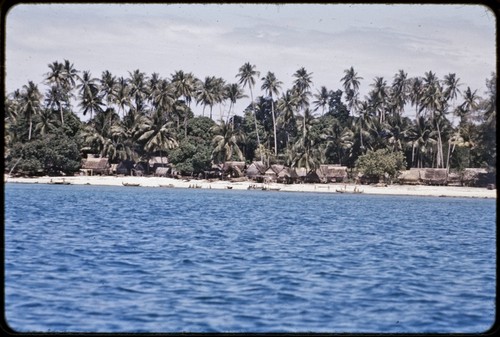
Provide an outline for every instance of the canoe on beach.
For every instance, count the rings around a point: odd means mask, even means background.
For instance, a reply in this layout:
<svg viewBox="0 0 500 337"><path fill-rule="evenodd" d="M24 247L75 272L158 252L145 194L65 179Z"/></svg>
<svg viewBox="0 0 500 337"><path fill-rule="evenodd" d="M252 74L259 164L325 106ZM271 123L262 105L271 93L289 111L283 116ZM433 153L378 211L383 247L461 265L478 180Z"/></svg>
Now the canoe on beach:
<svg viewBox="0 0 500 337"><path fill-rule="evenodd" d="M262 190L267 191L278 191L282 188L276 187L262 187Z"/></svg>
<svg viewBox="0 0 500 337"><path fill-rule="evenodd" d="M339 193L355 194L359 194L364 192L361 190L356 190L356 189L352 191L350 191L343 189L336 189L336 192Z"/></svg>
<svg viewBox="0 0 500 337"><path fill-rule="evenodd" d="M65 185L69 185L72 183L63 180L61 181L55 181L51 180L50 179L49 184Z"/></svg>
<svg viewBox="0 0 500 337"><path fill-rule="evenodd" d="M122 182L122 185L125 186L132 186L136 187L141 185L138 183L132 183Z"/></svg>

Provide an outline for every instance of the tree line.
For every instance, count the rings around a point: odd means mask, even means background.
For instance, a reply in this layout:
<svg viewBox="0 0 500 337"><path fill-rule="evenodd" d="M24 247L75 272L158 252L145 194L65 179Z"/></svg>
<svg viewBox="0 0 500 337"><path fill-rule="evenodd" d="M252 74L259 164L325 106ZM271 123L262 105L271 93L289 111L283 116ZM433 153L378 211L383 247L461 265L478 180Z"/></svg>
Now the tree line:
<svg viewBox="0 0 500 337"><path fill-rule="evenodd" d="M118 77L106 70L97 78L88 71L78 71L69 60L51 62L43 79L47 89L43 93L32 80L5 97L5 170L28 174L69 173L77 171L84 153L94 153L109 158L110 162L147 160L153 156L167 156L176 169L184 174L195 174L210 169L211 165L233 160L248 161L260 160L269 165L275 163L312 170L323 164L336 164L355 168L362 157L379 150L389 155L396 154L404 159L406 167L433 167L459 171L467 167L484 167L496 173L496 73L486 80L487 90L482 97L474 90L462 83L455 73L446 74L441 80L433 71L424 72L423 76L411 77L403 70L399 70L391 80L376 76L369 84L368 95L360 97L361 78L352 66L344 70L334 90L324 86L314 88L313 74L302 67L293 74L293 85L287 89L271 70L262 74L249 61L240 67L232 83L214 75L199 79L192 73L179 70L164 78L155 72L149 75L139 70L130 71L127 77ZM249 103L243 111L235 111L235 102L245 100ZM202 116L195 116L192 110L194 104L202 107ZM89 117L87 121L80 121L77 112Z"/></svg>

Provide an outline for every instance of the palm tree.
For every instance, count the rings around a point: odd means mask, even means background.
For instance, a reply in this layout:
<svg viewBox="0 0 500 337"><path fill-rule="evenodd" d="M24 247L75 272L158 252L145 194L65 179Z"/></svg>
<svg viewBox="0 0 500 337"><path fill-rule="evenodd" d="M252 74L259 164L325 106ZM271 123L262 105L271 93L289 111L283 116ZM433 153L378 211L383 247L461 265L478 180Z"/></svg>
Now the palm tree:
<svg viewBox="0 0 500 337"><path fill-rule="evenodd" d="M344 77L341 78L341 82L343 82L343 86L345 90L346 96L346 101L347 99L350 114L354 113L353 108L356 110L358 104L357 100L358 96L360 81L363 78L359 76L352 66L348 69L344 70Z"/></svg>
<svg viewBox="0 0 500 337"><path fill-rule="evenodd" d="M290 124L295 123L295 112L297 108L298 102L297 97L293 94L291 90L287 90L278 101L277 106L279 113L280 111L280 115L278 118L278 122L286 126ZM290 134L287 130L287 145L290 140Z"/></svg>
<svg viewBox="0 0 500 337"><path fill-rule="evenodd" d="M64 60L64 72L66 85L68 86L68 90L72 90L75 87L77 79L79 78L78 73L79 71L76 70L71 62L67 60Z"/></svg>
<svg viewBox="0 0 500 337"><path fill-rule="evenodd" d="M27 85L24 85L20 94L20 111L25 117L28 120L29 126L28 140L31 140L32 128L32 117L35 115L40 113L41 109L41 102L42 96L37 87L32 81L29 81Z"/></svg>
<svg viewBox="0 0 500 337"><path fill-rule="evenodd" d="M35 124L35 130L34 128L35 133L37 133L42 136L45 136L53 131L57 129L51 110L47 109L42 109L39 115L39 122Z"/></svg>
<svg viewBox="0 0 500 337"><path fill-rule="evenodd" d="M309 172L319 167L321 154L318 144L320 135L316 135L312 133L312 127L317 121L311 113L310 109L306 108L304 111L304 115L300 117L298 121L301 125L302 132L299 138L292 148L294 154L292 162L292 167L305 167L307 172Z"/></svg>
<svg viewBox="0 0 500 337"><path fill-rule="evenodd" d="M444 90L443 92L444 98L448 104L452 104L450 103L456 101L457 97L461 93L459 87L462 83L459 83L460 78L457 78L455 73L450 73L446 75L445 74L443 82L444 86ZM456 111L454 104L452 107L452 111Z"/></svg>
<svg viewBox="0 0 500 337"><path fill-rule="evenodd" d="M46 78L45 79L48 84L52 84L51 92L52 102L57 106L60 113L61 123L64 126L64 118L62 106L62 102L65 100L64 89L68 87L66 83L66 73L64 69L64 64L63 64L56 61L48 65L50 69L50 72L46 74Z"/></svg>
<svg viewBox="0 0 500 337"><path fill-rule="evenodd" d="M325 107L328 105L330 97L330 93L326 87L322 86L314 96L316 99L313 103L315 106L315 111L321 107L322 109L322 116L324 115L325 111Z"/></svg>
<svg viewBox="0 0 500 337"><path fill-rule="evenodd" d="M226 120L226 124L227 124L229 120L229 116L230 116L236 102L240 99L248 96L244 94L242 89L239 85L238 83L233 83L231 84L227 84L225 87L225 94L224 94L226 99L229 99L230 103L230 105L227 118ZM232 127L234 127L234 123L232 123Z"/></svg>
<svg viewBox="0 0 500 337"><path fill-rule="evenodd" d="M404 70L400 70L394 77L390 93L391 95L390 100L392 105L394 109L394 112L398 114L402 114L405 105L407 101L408 96L408 92L409 82L407 78L407 74Z"/></svg>
<svg viewBox="0 0 500 337"><path fill-rule="evenodd" d="M343 83L344 88L347 92L349 90L353 90L355 91L359 90L360 80L364 78L358 76L357 71L356 73L354 69L352 66L348 69L344 70L345 75L344 76L341 80Z"/></svg>
<svg viewBox="0 0 500 337"><path fill-rule="evenodd" d="M64 126L63 102L68 108L70 105L71 90L75 87L75 82L78 77L78 72L68 60L66 60L62 63L55 61L48 65L50 71L44 75L46 83L55 87L54 92L59 93L53 97L60 113L61 123Z"/></svg>
<svg viewBox="0 0 500 337"><path fill-rule="evenodd" d="M192 98L196 93L199 80L191 73L185 73L181 70L179 70L170 76L172 77L171 82L177 97L183 96L188 107L190 110L190 106ZM184 134L187 138L187 118L188 114L184 114Z"/></svg>
<svg viewBox="0 0 500 337"><path fill-rule="evenodd" d="M415 77L409 80L410 84L409 95L410 103L415 106L415 119L418 119L420 110L420 104L422 97L424 88L423 87L423 82L421 78L419 77Z"/></svg>
<svg viewBox="0 0 500 337"><path fill-rule="evenodd" d="M175 91L173 85L164 79L160 79L158 83L154 86L150 86L151 98L153 109L153 113L163 117L166 120L168 120L170 116L169 115L172 111L176 100L176 96Z"/></svg>
<svg viewBox="0 0 500 337"><path fill-rule="evenodd" d="M211 130L216 134L213 139L212 142L214 146L214 150L212 152L212 158L215 164L224 163L229 160L235 155L243 162L244 158L242 152L237 144L241 137L239 133L234 131L232 127L231 127L221 119L220 124L213 126Z"/></svg>
<svg viewBox="0 0 500 337"><path fill-rule="evenodd" d="M79 74L78 76L79 71L75 69L73 65L70 61L66 60L64 60L64 74L65 78L64 85L64 92L66 95L65 100L66 98L66 103L69 110L70 106L70 98L75 97L73 96L72 92L76 85L77 80L79 79Z"/></svg>
<svg viewBox="0 0 500 337"><path fill-rule="evenodd" d="M106 70L102 73L100 81L100 94L101 100L106 102L106 107L107 107L106 111L110 110L114 110L112 106L116 100L117 81L116 77L112 75L109 71ZM113 114L108 114L110 119ZM107 122L111 125L111 119Z"/></svg>
<svg viewBox="0 0 500 337"><path fill-rule="evenodd" d="M161 85L162 79L159 74L155 72L151 74L151 76L148 80L146 85L147 89L148 97L147 95L147 100L152 106L153 104L153 100L154 92L158 90L160 85Z"/></svg>
<svg viewBox="0 0 500 337"><path fill-rule="evenodd" d="M374 83L370 85L374 88L370 93L370 102L377 112L379 116L380 123L383 123L385 120L385 115L386 115L389 96L389 88L388 88L385 80L381 77L375 77Z"/></svg>
<svg viewBox="0 0 500 337"><path fill-rule="evenodd" d="M79 90L81 102L80 101L80 106L83 110L83 116L90 112L90 116L91 120L94 112L102 112L102 105L103 105L101 97L99 94L99 89L96 83L97 79L92 77L90 71L84 71L82 76L80 79L80 84L76 87L81 90Z"/></svg>
<svg viewBox="0 0 500 337"><path fill-rule="evenodd" d="M115 94L115 101L118 106L118 111L122 113L122 119L126 118L125 117L125 107L131 107L131 103L130 88L128 84L128 82L124 77L120 77L117 81L116 89Z"/></svg>
<svg viewBox="0 0 500 337"><path fill-rule="evenodd" d="M444 80L443 82L445 86L444 94L444 98L448 101L453 100L455 100L460 92L459 85L460 87L461 83L459 83L460 79L456 77L456 73L451 73L449 74L444 76Z"/></svg>
<svg viewBox="0 0 500 337"><path fill-rule="evenodd" d="M296 71L293 75L293 77L297 78L294 80L294 88L298 90L298 91L302 93L306 92L310 95L309 89L311 88L312 80L312 76L311 78L312 73L308 73L306 69L302 67Z"/></svg>
<svg viewBox="0 0 500 337"><path fill-rule="evenodd" d="M428 114L430 114L430 119L432 120L436 127L438 138L436 156L436 167L444 166L444 159L440 126L440 120L444 117L444 113L447 108L446 101L443 94L442 88L435 74L430 71L425 73L423 90L423 95L420 102L421 106L420 111L425 109Z"/></svg>
<svg viewBox="0 0 500 337"><path fill-rule="evenodd" d="M309 97L311 94L309 90L311 86L312 82L312 76L311 78L312 73L308 73L304 67L299 68L293 75L296 78L294 82L293 89L294 94L297 98L297 106L299 109L304 111L304 118L305 116L305 111L309 106ZM305 127L305 124L302 125ZM305 129L303 132L305 133Z"/></svg>
<svg viewBox="0 0 500 337"><path fill-rule="evenodd" d="M149 154L159 151L160 153L160 157L163 157L163 152L177 147L178 143L172 131L172 126L170 122L165 122L160 119L162 118L155 118L153 119L145 117L144 121L140 127L140 137L138 137L138 141L145 141L144 150Z"/></svg>
<svg viewBox="0 0 500 337"><path fill-rule="evenodd" d="M468 119L474 111L476 111L479 106L479 98L476 93L477 93L477 90L472 91L468 86L463 95L464 101L460 106L459 112L460 111L461 112L459 116L461 118L461 122L459 123L463 124L467 123Z"/></svg>
<svg viewBox="0 0 500 337"><path fill-rule="evenodd" d="M117 81L116 77L112 75L109 71L108 72L107 70L102 73L101 78L99 81L100 83L100 89L102 98L106 101L107 105L107 108L111 106L115 100L116 93Z"/></svg>
<svg viewBox="0 0 500 337"><path fill-rule="evenodd" d="M274 144L275 154L277 157L277 141L276 120L274 108L274 103L273 94L278 95L281 88L282 82L277 79L273 72L268 72L266 76L261 79L263 83L260 90L264 90L266 94L270 97L271 101L272 116L273 120Z"/></svg>
<svg viewBox="0 0 500 337"><path fill-rule="evenodd" d="M132 72L129 72L129 79L128 83L130 91L129 93L130 97L130 100L135 102L135 111L140 113L144 113L144 101L148 95L147 88L146 84L148 79L145 73L137 69Z"/></svg>
<svg viewBox="0 0 500 337"><path fill-rule="evenodd" d="M239 68L239 73L235 76L240 78L238 83L244 86L248 85L250 92L251 98L251 102L254 115L255 128L257 137L257 145L260 149L260 141L257 124L257 118L255 112L255 106L254 102L252 89L255 85L255 77L260 75L260 72L255 70L255 65L252 65L248 62L247 62ZM261 160L262 162L262 157Z"/></svg>
<svg viewBox="0 0 500 337"><path fill-rule="evenodd" d="M215 103L217 99L216 94L217 88L217 82L216 77L212 76L207 76L203 82L200 85L196 94L197 104L201 103L203 106L203 117L206 106L210 106L210 119L212 119L212 110Z"/></svg>
<svg viewBox="0 0 500 337"><path fill-rule="evenodd" d="M434 136L435 136L432 130L432 127L428 120L425 119L424 116L419 116L415 121L410 127L406 134L407 144L412 147L412 167L416 167L421 168L425 166L426 156L437 142Z"/></svg>
<svg viewBox="0 0 500 337"><path fill-rule="evenodd" d="M369 128L371 124L373 115L373 106L367 101L363 101L359 103L359 115L357 121L353 120L354 125L353 129L357 129L359 133L360 141L360 149L363 153L366 148L363 139L363 134L365 133L365 129Z"/></svg>
<svg viewBox="0 0 500 337"><path fill-rule="evenodd" d="M45 94L45 106L48 110L51 113L55 112L59 113L62 112L62 104L63 96L61 90L57 86L53 85L48 90ZM62 118L61 122L62 126L63 120Z"/></svg>
<svg viewBox="0 0 500 337"><path fill-rule="evenodd" d="M214 81L214 84L212 88L212 92L215 104L219 104L219 117L222 121L223 117L222 108L222 104L224 101L226 97L225 93L225 86L226 84L224 79L220 77L216 77Z"/></svg>

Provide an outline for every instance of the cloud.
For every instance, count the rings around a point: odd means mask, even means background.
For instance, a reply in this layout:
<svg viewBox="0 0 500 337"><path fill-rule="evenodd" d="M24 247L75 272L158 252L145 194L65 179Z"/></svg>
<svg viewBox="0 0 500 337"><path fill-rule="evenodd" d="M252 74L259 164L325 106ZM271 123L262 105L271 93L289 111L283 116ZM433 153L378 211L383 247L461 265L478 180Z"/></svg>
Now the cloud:
<svg viewBox="0 0 500 337"><path fill-rule="evenodd" d="M361 90L367 92L374 76L382 76L390 82L397 71L402 68L411 76L423 76L425 71L433 70L441 77L452 71L472 88L484 87L484 81L496 67L495 30L495 17L480 6L436 6L330 5L173 5L52 5L17 5L6 18L6 88L10 92L32 80L40 84L50 62L68 59L80 70L90 70L95 77L106 69L118 76L128 76L128 71L139 69L149 74L156 72L165 78L177 70L192 71L197 77L220 76L228 82L236 82L237 69L247 61L256 65L262 76L268 71L273 71L286 88L291 86L294 72L302 66L312 73L316 89L323 85L335 90L341 87L340 79L344 69L353 66L362 77Z"/></svg>

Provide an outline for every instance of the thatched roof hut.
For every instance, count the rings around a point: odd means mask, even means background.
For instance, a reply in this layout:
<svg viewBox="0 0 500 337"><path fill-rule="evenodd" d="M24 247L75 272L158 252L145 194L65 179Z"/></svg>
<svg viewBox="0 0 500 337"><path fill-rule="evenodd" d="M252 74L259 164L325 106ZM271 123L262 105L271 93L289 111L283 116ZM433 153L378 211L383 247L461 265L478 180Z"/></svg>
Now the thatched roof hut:
<svg viewBox="0 0 500 337"><path fill-rule="evenodd" d="M248 178L255 179L260 176L263 176L266 171L266 167L262 162L258 161L251 163L246 170L246 175Z"/></svg>
<svg viewBox="0 0 500 337"><path fill-rule="evenodd" d="M155 172L157 167L167 167L169 164L168 157L162 156L154 156L156 157L151 157L148 162L149 166L150 169L154 172Z"/></svg>
<svg viewBox="0 0 500 337"><path fill-rule="evenodd" d="M132 161L128 160L124 160L118 163L111 164L110 172L111 174L122 175L130 175L131 170L134 168L134 164Z"/></svg>
<svg viewBox="0 0 500 337"><path fill-rule="evenodd" d="M298 178L302 180L306 178L307 172L306 168L302 167L298 167L300 168L294 168L294 170Z"/></svg>
<svg viewBox="0 0 500 337"><path fill-rule="evenodd" d="M313 170L306 174L304 181L307 183L320 183L322 179L323 178L319 175L317 170ZM321 175L321 172L320 173Z"/></svg>
<svg viewBox="0 0 500 337"><path fill-rule="evenodd" d="M284 168L285 170L285 166L284 165L274 164L269 167L276 173L277 176Z"/></svg>
<svg viewBox="0 0 500 337"><path fill-rule="evenodd" d="M143 162L138 162L140 163L135 164L133 169L132 170L132 175L137 176L143 176L146 172L147 174L148 167L147 163Z"/></svg>
<svg viewBox="0 0 500 337"><path fill-rule="evenodd" d="M171 168L167 167L157 167L154 173L155 176L160 177L167 177L169 175Z"/></svg>
<svg viewBox="0 0 500 337"><path fill-rule="evenodd" d="M446 185L447 183L447 169L441 168L423 168L420 172L420 179L421 179L423 183L430 185Z"/></svg>
<svg viewBox="0 0 500 337"><path fill-rule="evenodd" d="M245 162L243 161L228 161L223 164L222 171L227 175L231 177L239 177L243 176L243 174L245 166Z"/></svg>
<svg viewBox="0 0 500 337"><path fill-rule="evenodd" d="M323 182L327 183L332 182L341 182L348 179L348 174L347 167L343 166L331 165L320 165L316 172Z"/></svg>
<svg viewBox="0 0 500 337"><path fill-rule="evenodd" d="M264 181L269 182L277 182L277 178L278 178L277 174L270 166L265 172L263 176Z"/></svg>
<svg viewBox="0 0 500 337"><path fill-rule="evenodd" d="M410 170L401 171L399 177L398 175L398 179L400 184L412 185L416 185L420 184L421 180L420 179L420 169L418 168L410 168Z"/></svg>
<svg viewBox="0 0 500 337"><path fill-rule="evenodd" d="M457 186L462 186L461 176L459 173L455 172L449 172L448 175L447 183L448 185Z"/></svg>
<svg viewBox="0 0 500 337"><path fill-rule="evenodd" d="M487 184L491 183L495 183L495 178L494 174L490 174L486 169L482 168L465 168L462 175L462 184L469 186L483 187L487 186Z"/></svg>
<svg viewBox="0 0 500 337"><path fill-rule="evenodd" d="M104 157L95 157L89 154L87 158L83 159L82 163L82 167L81 171L88 175L104 175L108 174L111 167L109 163L108 158Z"/></svg>
<svg viewBox="0 0 500 337"><path fill-rule="evenodd" d="M289 184L294 183L298 179L298 175L296 174L295 170L287 167L285 167L278 173L277 177L277 181L281 183L284 183Z"/></svg>

